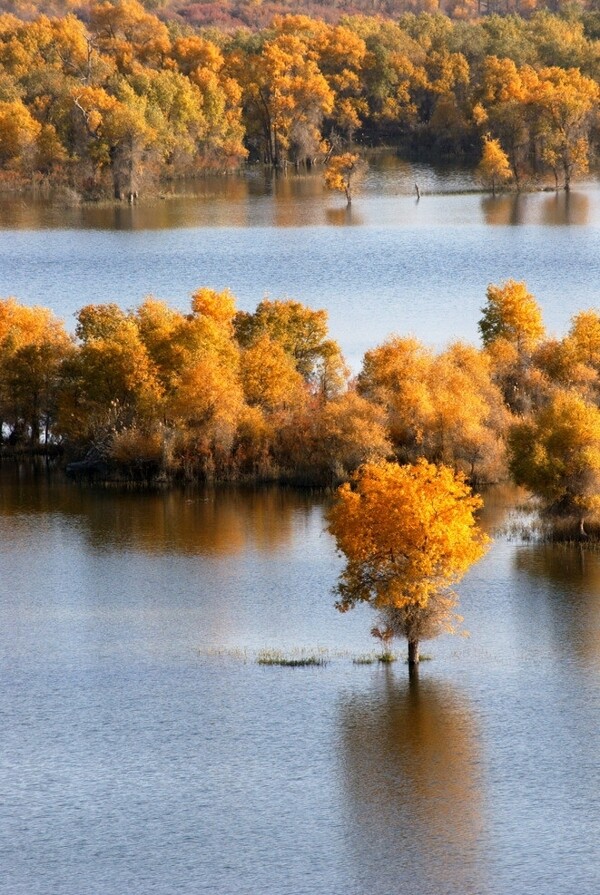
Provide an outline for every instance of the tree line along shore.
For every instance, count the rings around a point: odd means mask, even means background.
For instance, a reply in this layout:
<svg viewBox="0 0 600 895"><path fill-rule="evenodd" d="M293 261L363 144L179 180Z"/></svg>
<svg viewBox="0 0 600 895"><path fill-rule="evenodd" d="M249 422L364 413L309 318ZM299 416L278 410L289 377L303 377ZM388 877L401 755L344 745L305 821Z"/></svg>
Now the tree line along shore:
<svg viewBox="0 0 600 895"><path fill-rule="evenodd" d="M393 146L406 156L432 160L461 158L480 169L482 180L493 189L509 184L520 190L542 177L565 189L594 162L599 136L597 115L600 77L600 13L571 3L559 15L529 4L522 15L498 15L493 4L447 8L454 18L438 12L406 11L390 17L348 14L330 22L304 15L278 14L262 27L197 27L175 16L162 18L135 0L101 0L67 15L43 16L36 5L13 3L0 17L0 188L13 189L33 184L60 188L71 201L111 197L133 201L167 180L238 168L249 161L274 167L326 165L337 155L379 145Z"/></svg>
<svg viewBox="0 0 600 895"><path fill-rule="evenodd" d="M193 294L189 314L151 297L129 312L114 304L88 305L79 311L73 337L48 309L21 305L14 299L0 300L0 454L6 458L37 452L59 454L70 473L98 480L147 484L211 481L254 482L276 481L331 487L349 479L363 464L393 462L402 465L424 461L452 469L475 487L511 478L538 496L547 514L570 536L586 539L593 535L600 505L600 312L596 309L580 311L561 340L546 336L539 305L524 283L512 281L489 286L479 325L481 347L457 341L438 353L411 337L393 336L365 354L359 374L351 377L338 344L329 337L326 311L310 309L293 300L262 300L253 313L237 310L233 295L204 288Z"/></svg>

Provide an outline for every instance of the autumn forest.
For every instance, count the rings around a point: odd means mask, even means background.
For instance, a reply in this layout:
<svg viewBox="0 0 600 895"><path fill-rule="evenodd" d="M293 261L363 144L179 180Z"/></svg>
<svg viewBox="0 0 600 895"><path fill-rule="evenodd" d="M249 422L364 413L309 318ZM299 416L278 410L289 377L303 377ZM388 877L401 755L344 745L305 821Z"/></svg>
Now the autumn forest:
<svg viewBox="0 0 600 895"><path fill-rule="evenodd" d="M442 13L416 8L377 7L373 16L356 7L339 7L327 22L328 4L314 8L319 17L285 14L221 23L173 13L168 6L152 11L134 0L103 1L86 8L56 6L56 17L38 14L36 7L14 4L0 16L0 182L6 189L31 184L62 188L71 199L135 198L169 180L234 169L245 163L263 163L273 167L325 165L341 153L382 145L393 146L406 156L432 160L461 159L479 170L484 187L526 188L540 179L565 188L592 163L598 143L597 101L600 78L600 22L596 11L572 4L561 14L531 4L521 10L456 4ZM261 4L237 4L237 9L261 10Z"/></svg>
<svg viewBox="0 0 600 895"><path fill-rule="evenodd" d="M4 841L0 845L5 892L128 895L418 892L424 895L593 892L598 886L600 610L600 0L0 0L0 643Z"/></svg>
<svg viewBox="0 0 600 895"><path fill-rule="evenodd" d="M346 479L362 464L392 459L404 465L422 459L452 468L477 486L511 477L538 495L549 513L573 519L585 536L584 520L597 514L600 497L600 315L595 309L577 314L563 339L547 338L539 305L522 282L489 286L479 325L482 347L457 342L437 354L412 337L393 336L366 353L358 376L351 376L336 342L328 334L326 311L314 311L293 300L263 300L253 313L237 311L233 295L200 288L192 297L190 313L184 314L151 297L131 312L112 304L86 306L78 312L75 338L49 310L24 306L11 299L0 302L0 414L6 450L64 450L73 474L144 483L167 481L283 481L329 487Z"/></svg>
<svg viewBox="0 0 600 895"><path fill-rule="evenodd" d="M408 638L410 663L418 663L418 641L451 624L453 604L449 588L486 549L474 527L479 501L469 489L510 480L536 496L549 536L581 540L595 538L600 506L600 313L583 309L560 340L546 335L540 307L525 283L510 279L488 287L478 323L481 345L456 342L437 352L414 338L395 334L365 353L360 370L352 372L328 330L327 314L290 299L263 299L253 312L241 311L229 290L197 289L186 314L151 296L129 311L112 302L81 307L73 336L49 309L24 305L12 298L0 300L0 438L4 455L58 454L69 475L85 480L143 485L195 482L276 482L340 489L329 527L348 563L339 587L341 610L363 599L386 611L382 631ZM581 6L552 12L536 5L518 10L454 4L443 12L421 8L390 10L339 9L337 15L304 15L266 6L253 20L197 22L167 6L152 10L135 0L102 0L85 9L57 9L55 18L21 6L0 15L0 183L7 191L43 187L64 202L137 200L181 179L263 165L277 175L320 168L326 187L343 192L349 205L375 147L387 147L406 159L463 162L485 190L565 189L594 162L599 140L600 28L597 11ZM389 533L382 529L387 505L402 507L407 530L392 513ZM415 570L407 574L411 539L415 541ZM378 545L365 561L363 544Z"/></svg>
<svg viewBox="0 0 600 895"><path fill-rule="evenodd" d="M167 7L151 10L135 0L102 1L85 9L56 7L56 18L19 5L0 15L0 180L6 190L45 185L75 201L109 198L133 201L171 180L261 163L285 174L286 167L323 168L326 185L352 196L352 178L360 174L368 148L385 145L410 158L461 160L475 168L483 188L522 190L548 183L565 189L593 163L599 137L600 25L595 10L576 6L557 12L534 6L518 10L453 5L443 13L426 9L376 10L375 16L350 8L319 17L271 9L265 20L199 23ZM345 480L364 463L388 460L445 464L477 486L511 477L537 494L549 512L578 520L580 536L587 536L584 519L598 511L600 475L600 314L582 310L561 340L546 337L539 306L523 282L490 285L479 325L482 347L456 343L437 353L412 338L395 336L366 352L361 370L353 377L327 327L327 314L291 300L263 300L253 313L239 311L232 294L199 288L186 315L151 297L129 312L112 303L81 308L73 337L50 311L5 299L0 305L0 434L6 450L63 451L72 473L139 482L216 480L297 482L330 486Z"/></svg>

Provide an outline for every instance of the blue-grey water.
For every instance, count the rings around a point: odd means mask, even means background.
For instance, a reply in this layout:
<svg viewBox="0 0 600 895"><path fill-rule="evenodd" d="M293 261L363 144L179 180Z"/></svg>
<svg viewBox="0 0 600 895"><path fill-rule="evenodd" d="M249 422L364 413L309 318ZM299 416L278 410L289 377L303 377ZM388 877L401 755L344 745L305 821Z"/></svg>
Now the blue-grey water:
<svg viewBox="0 0 600 895"><path fill-rule="evenodd" d="M515 542L498 533L492 548L459 586L468 637L446 637L426 645L419 680L411 683L401 660L390 667L352 663L375 648L368 631L376 619L365 609L340 615L330 593L341 565L324 527L322 497L286 489L234 489L153 493L94 491L5 462L0 469L0 887L6 895L193 895L593 895L600 890L600 554ZM410 193L415 174L392 165L374 172L349 212L315 180L271 184L231 181L196 194L136 208L73 208L3 199L0 215L0 293L51 307L65 319L86 302L116 300L129 307L150 291L184 308L198 285L230 286L247 309L264 295L288 295L329 311L332 329L356 367L363 351L396 330L438 345L457 337L473 339L486 285L511 277L525 279L540 301L549 327L560 333L576 310L598 304L600 193L592 182L570 194L493 198L459 192L464 180L417 171L424 196L418 204ZM262 667L255 662L261 649L323 650L330 662L323 668ZM484 524L497 533L516 496L499 490L487 498Z"/></svg>
<svg viewBox="0 0 600 895"><path fill-rule="evenodd" d="M114 301L128 308L138 305L150 293L182 309L189 308L190 294L201 286L232 290L243 310L253 310L262 297L289 297L329 312L331 330L356 371L363 354L393 333L411 334L438 348L455 339L478 340L477 324L488 284L513 279L524 280L542 307L546 324L552 335L563 335L574 312L597 305L600 279L600 187L595 181L581 185L569 195L542 192L495 197L455 190L472 182L455 176L436 181L428 171L407 172L398 166L375 171L349 210L342 199L325 192L318 177L270 182L227 180L198 187L199 193L133 207L60 207L41 201L31 204L6 199L0 209L0 296L14 295L24 303L49 306L73 328L73 314L87 303ZM446 188L447 193L425 191L419 202L409 191L416 176L432 190Z"/></svg>
<svg viewBox="0 0 600 895"><path fill-rule="evenodd" d="M467 637L446 637L427 645L418 682L409 683L405 665L357 665L351 660L375 649L368 632L374 619L366 609L341 616L330 592L340 564L324 528L322 497L278 489L125 494L93 491L4 464L0 486L0 737L0 862L3 891L11 895L156 893L389 895L418 892L423 895L592 894L600 887L598 848L600 837L600 555L508 542L502 535L460 586ZM324 650L330 664L320 668L262 667L255 660L262 648ZM495 531L513 497L502 492L489 498L484 524Z"/></svg>

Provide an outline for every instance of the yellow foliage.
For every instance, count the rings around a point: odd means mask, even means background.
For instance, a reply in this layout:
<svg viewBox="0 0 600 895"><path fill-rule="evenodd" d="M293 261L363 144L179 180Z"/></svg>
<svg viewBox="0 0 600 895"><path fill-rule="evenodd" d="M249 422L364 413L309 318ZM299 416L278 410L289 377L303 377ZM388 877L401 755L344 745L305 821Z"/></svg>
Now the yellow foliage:
<svg viewBox="0 0 600 895"><path fill-rule="evenodd" d="M351 203L353 187L362 176L365 169L365 165L357 154L351 153L343 153L345 154L331 156L326 166L324 175L325 183L328 189L339 191L344 193L348 202Z"/></svg>
<svg viewBox="0 0 600 895"><path fill-rule="evenodd" d="M63 384L60 399L58 428L60 432L75 440L92 438L109 430L116 431L129 426L137 420L152 420L162 411L163 390L156 368L142 340L134 317L122 311L114 304L103 305L88 305L79 312L76 333L83 344L63 368Z"/></svg>
<svg viewBox="0 0 600 895"><path fill-rule="evenodd" d="M0 299L0 347L3 353L16 350L26 345L35 344L39 345L48 340L63 344L70 343L62 322L55 317L52 311L46 308L21 305L14 298Z"/></svg>
<svg viewBox="0 0 600 895"><path fill-rule="evenodd" d="M536 350L532 358L533 363L540 375L547 379L545 393L550 393L553 385L576 389L577 393L588 400L593 400L597 393L600 386L597 369L586 363L574 342L567 337L561 340L550 339L543 342Z"/></svg>
<svg viewBox="0 0 600 895"><path fill-rule="evenodd" d="M482 157L477 169L479 175L483 182L492 186L492 190L495 192L496 186L502 184L511 179L512 173L508 158L501 146L500 141L492 138L487 134L483 141Z"/></svg>
<svg viewBox="0 0 600 895"><path fill-rule="evenodd" d="M338 608L344 611L361 602L366 602L378 609L400 609L407 606L426 608L431 598L447 592L484 553L488 539L477 527L475 513L482 501L472 495L462 476L456 475L447 467L439 467L422 460L413 465L401 466L393 463L367 464L360 468L350 482L338 489L336 501L328 515L329 529L346 561L337 589L339 595Z"/></svg>
<svg viewBox="0 0 600 895"><path fill-rule="evenodd" d="M279 343L264 334L243 352L241 360L241 374L245 396L250 405L258 405L266 411L274 411L289 408L302 408L308 397L305 383L290 356Z"/></svg>
<svg viewBox="0 0 600 895"><path fill-rule="evenodd" d="M0 102L0 163L21 161L28 151L33 150L35 143L41 131L41 125L32 116L30 112L20 100L12 102Z"/></svg>
<svg viewBox="0 0 600 895"><path fill-rule="evenodd" d="M159 67L170 50L171 43L167 26L155 16L145 10L141 3L134 0L99 0L90 7L90 24L92 32L100 49L112 55L122 71L128 71L136 61L141 61L148 65Z"/></svg>
<svg viewBox="0 0 600 895"><path fill-rule="evenodd" d="M433 356L417 339L393 337L380 346L367 352L364 357L363 368L358 378L358 390L360 394L386 408L388 415L389 432L393 442L398 446L411 447L422 444L424 433L424 423L431 415L431 395L428 383Z"/></svg>
<svg viewBox="0 0 600 895"><path fill-rule="evenodd" d="M234 323L237 340L242 347L247 348L264 335L268 335L273 341L278 343L293 360L296 368L306 382L315 385L320 393L334 392L343 378L344 364L338 344L328 338L327 311L312 309L292 300L273 300L263 299L254 313L240 312L236 315Z"/></svg>
<svg viewBox="0 0 600 895"><path fill-rule="evenodd" d="M315 436L318 461L321 466L329 468L333 474L342 479L366 462L375 462L383 460L392 454L392 446L386 434L385 415L380 408L372 404L352 390L323 405L315 419Z"/></svg>
<svg viewBox="0 0 600 895"><path fill-rule="evenodd" d="M572 391L561 390L556 392L548 403L528 419L513 426L508 439L510 468L516 482L526 487L542 498L551 510L565 514L598 515L600 511L600 409Z"/></svg>
<svg viewBox="0 0 600 895"><path fill-rule="evenodd" d="M556 171L559 167L563 171L565 189L569 189L572 175L587 172L589 157L589 146L588 137L597 107L600 89L595 81L585 76L577 69L565 69L555 66L539 70L539 86L532 97L536 106L538 131L543 140L542 158Z"/></svg>
<svg viewBox="0 0 600 895"><path fill-rule="evenodd" d="M48 438L53 424L60 386L60 366L74 349L62 323L47 309L19 305L13 298L0 301L0 420L9 425L14 432L27 433L32 444L37 444L42 426Z"/></svg>
<svg viewBox="0 0 600 895"><path fill-rule="evenodd" d="M469 346L457 343L436 358L431 367L428 381L431 395L431 411L428 419L423 420L423 453L430 459L447 464L468 474L472 480L495 481L504 471L502 434L507 420L501 392L492 381L489 357Z"/></svg>
<svg viewBox="0 0 600 895"><path fill-rule="evenodd" d="M600 371L600 312L594 308L577 313L573 318L571 326L566 342L573 352L577 360Z"/></svg>
<svg viewBox="0 0 600 895"><path fill-rule="evenodd" d="M180 421L189 429L197 431L223 449L230 447L236 430L239 414L243 406L243 394L237 377L230 375L228 370L217 364L213 357L208 356L204 358L199 358L184 369L179 378L177 390L168 401L167 411L170 416Z"/></svg>
<svg viewBox="0 0 600 895"><path fill-rule="evenodd" d="M499 338L503 338L512 343L520 354L531 350L542 338L545 332L540 308L535 299L527 290L525 283L509 280L500 286L490 285L487 290L487 300L479 326L483 342L486 347Z"/></svg>
<svg viewBox="0 0 600 895"><path fill-rule="evenodd" d="M168 389L172 388L188 357L185 345L185 332L189 325L187 318L179 312L169 307L166 303L150 297L145 300L136 312L136 321L140 336L164 386Z"/></svg>
<svg viewBox="0 0 600 895"><path fill-rule="evenodd" d="M224 61L222 53L215 44L198 35L188 35L177 38L173 43L172 54L183 74L189 75L198 68L207 69L213 72L217 72L222 68Z"/></svg>
<svg viewBox="0 0 600 895"><path fill-rule="evenodd" d="M192 310L194 314L201 316L207 317L222 325L227 326L231 325L236 312L236 302L235 298L230 291L226 289L219 293L209 288L205 287L196 291L192 296Z"/></svg>

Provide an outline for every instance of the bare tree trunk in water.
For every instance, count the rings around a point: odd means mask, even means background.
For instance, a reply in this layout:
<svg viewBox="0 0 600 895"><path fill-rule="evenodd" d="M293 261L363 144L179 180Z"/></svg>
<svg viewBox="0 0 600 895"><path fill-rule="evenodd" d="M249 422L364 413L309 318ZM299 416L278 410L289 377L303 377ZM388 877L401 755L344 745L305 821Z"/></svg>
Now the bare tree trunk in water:
<svg viewBox="0 0 600 895"><path fill-rule="evenodd" d="M409 669L414 668L418 665L419 661L419 640L408 640L408 661Z"/></svg>

